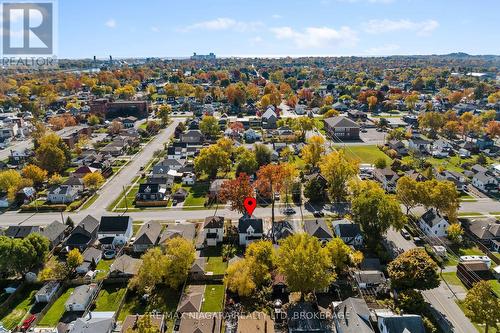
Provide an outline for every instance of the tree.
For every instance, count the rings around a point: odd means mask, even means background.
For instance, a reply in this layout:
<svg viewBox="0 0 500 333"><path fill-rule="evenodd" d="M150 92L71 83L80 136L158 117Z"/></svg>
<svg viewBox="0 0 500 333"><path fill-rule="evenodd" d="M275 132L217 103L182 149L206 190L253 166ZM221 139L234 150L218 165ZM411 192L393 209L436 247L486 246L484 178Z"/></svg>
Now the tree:
<svg viewBox="0 0 500 333"><path fill-rule="evenodd" d="M378 101L377 97L375 96L371 96L367 97L367 102L370 110L373 111L373 109L377 103Z"/></svg>
<svg viewBox="0 0 500 333"><path fill-rule="evenodd" d="M447 236L454 244L458 244L461 243L464 231L460 224L458 223L452 223L447 229Z"/></svg>
<svg viewBox="0 0 500 333"><path fill-rule="evenodd" d="M0 190L6 192L11 188L14 187L18 188L17 187L19 183L20 183L22 179L21 175L17 171L13 170L6 170L0 172Z"/></svg>
<svg viewBox="0 0 500 333"><path fill-rule="evenodd" d="M351 258L353 252L349 246L345 244L341 238L336 237L329 241L326 245L326 249L328 250L333 266L336 270L339 273L345 270L352 262Z"/></svg>
<svg viewBox="0 0 500 333"><path fill-rule="evenodd" d="M314 203L317 202L322 202L324 201L326 196L325 189L325 183L321 181L322 180L318 177L313 177L306 182L304 188L304 196L309 199L309 201Z"/></svg>
<svg viewBox="0 0 500 333"><path fill-rule="evenodd" d="M116 120L114 121L112 121L108 128L108 132L113 135L116 135L120 133L123 128L123 124L120 122Z"/></svg>
<svg viewBox="0 0 500 333"><path fill-rule="evenodd" d="M229 168L231 163L229 154L218 146L216 145L209 145L211 146L201 149L200 154L196 157L194 161L194 165L196 172L201 173L205 173L212 179L216 177L218 171L227 171Z"/></svg>
<svg viewBox="0 0 500 333"><path fill-rule="evenodd" d="M155 286L163 282L165 276L168 268L168 261L166 256L162 252L160 248L156 247L148 250L141 256L142 263L136 275L129 282L130 287L144 293L149 293L153 290Z"/></svg>
<svg viewBox="0 0 500 333"><path fill-rule="evenodd" d="M300 136L302 139L306 137L305 136L306 131L309 131L313 129L315 125L315 120L312 118L305 116L301 117L295 118L295 120L292 127L294 130L300 131Z"/></svg>
<svg viewBox="0 0 500 333"><path fill-rule="evenodd" d="M258 168L258 164L254 153L249 150L245 148L237 155L236 162L237 160L236 170L236 174L243 173L250 175L254 174Z"/></svg>
<svg viewBox="0 0 500 333"><path fill-rule="evenodd" d="M418 118L419 122L419 127L423 130L427 130L427 131L431 137L435 137L438 131L443 127L444 123L444 120L443 115L437 112L424 112L426 113L421 113Z"/></svg>
<svg viewBox="0 0 500 333"><path fill-rule="evenodd" d="M357 161L352 161L347 159L343 150L334 151L322 158L319 164L320 169L323 176L327 181L328 185L328 191L331 198L336 202L340 202L346 199L347 193L347 183L349 179L357 175L359 167Z"/></svg>
<svg viewBox="0 0 500 333"><path fill-rule="evenodd" d="M105 182L105 178L102 176L101 172L96 171L96 172L87 173L83 178L84 186L94 191L98 189Z"/></svg>
<svg viewBox="0 0 500 333"><path fill-rule="evenodd" d="M81 264L83 263L83 256L80 252L79 249L75 248L76 249L73 249L68 253L66 261L68 268L72 271Z"/></svg>
<svg viewBox="0 0 500 333"><path fill-rule="evenodd" d="M199 127L202 133L206 136L210 138L213 138L219 135L220 130L219 126L218 121L215 117L211 116L204 116L201 121L199 125Z"/></svg>
<svg viewBox="0 0 500 333"><path fill-rule="evenodd" d="M404 177L399 178L397 182L396 189L396 195L399 201L405 206L407 210L406 214L409 214L410 210L421 202L421 194L416 180L412 178L407 176L402 176Z"/></svg>
<svg viewBox="0 0 500 333"><path fill-rule="evenodd" d="M45 264L44 267L39 274L37 278L41 281L63 280L67 278L68 272L67 266L63 263L58 261L55 257L51 257Z"/></svg>
<svg viewBox="0 0 500 333"><path fill-rule="evenodd" d="M356 191L351 203L353 218L355 222L360 224L363 231L367 238L367 244L373 249L390 226L400 230L405 224L407 219L401 211L400 204L393 196L386 194L384 190L376 183L372 181L362 181L360 185L361 189Z"/></svg>
<svg viewBox="0 0 500 333"><path fill-rule="evenodd" d="M284 176L283 169L281 165L268 164L268 165L261 166L257 172L257 179L255 183L255 186L261 196L271 199L272 209L272 222L274 225L275 213L274 215L275 199L275 193L280 193L283 186Z"/></svg>
<svg viewBox="0 0 500 333"><path fill-rule="evenodd" d="M312 168L315 168L318 164L321 158L324 154L326 150L325 147L325 139L321 136L311 136L308 140L306 145L302 148L301 152L301 156L305 163Z"/></svg>
<svg viewBox="0 0 500 333"><path fill-rule="evenodd" d="M387 167L387 162L386 158L382 157L381 157L376 160L375 159L374 165L376 168L383 169Z"/></svg>
<svg viewBox="0 0 500 333"><path fill-rule="evenodd" d="M23 168L22 171L22 175L24 178L31 179L33 182L35 186L39 186L46 180L47 176L47 171L42 169L39 167L33 164L29 164Z"/></svg>
<svg viewBox="0 0 500 333"><path fill-rule="evenodd" d="M463 303L465 315L473 322L481 325L485 325L485 332L488 333L490 327L498 328L498 323L500 320L500 300L493 294L492 289L488 281L480 281L473 286L468 292Z"/></svg>
<svg viewBox="0 0 500 333"><path fill-rule="evenodd" d="M258 287L262 286L265 282L269 282L271 278L270 272L274 270L276 260L275 255L274 247L271 241L259 240L261 241L252 242L247 248L245 252L245 258L248 259L252 267L251 271L252 271L253 280Z"/></svg>
<svg viewBox="0 0 500 333"><path fill-rule="evenodd" d="M160 118L162 125L165 126L168 124L170 115L172 111L172 109L170 105L161 105L158 109L157 113L157 117Z"/></svg>
<svg viewBox="0 0 500 333"><path fill-rule="evenodd" d="M251 185L249 176L245 173L240 173L236 179L232 180L228 180L224 181L219 192L220 198L223 202L231 201L231 209L239 212L243 214L245 212L244 201L245 198L253 196L253 186Z"/></svg>
<svg viewBox="0 0 500 333"><path fill-rule="evenodd" d="M304 293L323 289L327 287L336 279L336 275L332 270L332 262L327 249L323 247L318 239L305 233L299 233L290 236L281 241L278 251L278 258L277 263L279 271L285 276L289 290Z"/></svg>
<svg viewBox="0 0 500 333"><path fill-rule="evenodd" d="M47 171L51 174L57 172L59 173L64 170L71 159L71 153L68 147L58 135L54 133L48 133L35 142L35 147L37 147L35 151L35 157L38 166Z"/></svg>
<svg viewBox="0 0 500 333"><path fill-rule="evenodd" d="M55 173L49 178L48 183L51 186L59 185L62 184L63 180L61 175L57 173Z"/></svg>
<svg viewBox="0 0 500 333"><path fill-rule="evenodd" d="M494 139L498 137L500 137L500 121L496 121L492 120L493 121L489 121L486 125L485 131L490 137L490 138Z"/></svg>
<svg viewBox="0 0 500 333"><path fill-rule="evenodd" d="M229 290L236 293L240 296L250 296L256 289L256 285L253 279L252 271L251 270L253 265L250 263L251 259L241 259L230 265L227 269L226 274L224 278L224 282L228 289Z"/></svg>
<svg viewBox="0 0 500 333"><path fill-rule="evenodd" d="M409 289L413 289L426 290L436 288L441 283L437 271L437 265L423 248L413 248L399 255L396 259L389 263L387 269L392 285L396 288L404 290Z"/></svg>
<svg viewBox="0 0 500 333"><path fill-rule="evenodd" d="M167 285L174 289L178 289L184 282L188 276L191 267L195 259L195 249L193 243L181 237L176 237L167 241L165 247L165 252L167 259L167 269L165 279Z"/></svg>
<svg viewBox="0 0 500 333"><path fill-rule="evenodd" d="M4 236L0 236L0 271L7 273L23 274L27 272L31 269L40 265L45 262L49 249L49 240L45 237L37 233L33 233L22 239L14 239Z"/></svg>
<svg viewBox="0 0 500 333"><path fill-rule="evenodd" d="M87 120L88 125L91 126L95 126L99 124L100 124L100 118L96 115L91 115Z"/></svg>
<svg viewBox="0 0 500 333"><path fill-rule="evenodd" d="M126 332L127 333L160 333L160 329L156 326L153 323L151 319L151 315L147 313L138 318L134 326L134 327L129 328Z"/></svg>
<svg viewBox="0 0 500 333"><path fill-rule="evenodd" d="M254 147L254 151L256 159L257 162L259 166L262 166L270 163L271 161L271 154L272 154L270 150L266 145L260 144L255 144Z"/></svg>
<svg viewBox="0 0 500 333"><path fill-rule="evenodd" d="M441 181L431 180L418 185L423 189L424 199L423 204L427 206L431 206L435 208L440 212L447 215L450 222L456 222L458 210L460 206L460 201L459 194L454 183L446 180Z"/></svg>

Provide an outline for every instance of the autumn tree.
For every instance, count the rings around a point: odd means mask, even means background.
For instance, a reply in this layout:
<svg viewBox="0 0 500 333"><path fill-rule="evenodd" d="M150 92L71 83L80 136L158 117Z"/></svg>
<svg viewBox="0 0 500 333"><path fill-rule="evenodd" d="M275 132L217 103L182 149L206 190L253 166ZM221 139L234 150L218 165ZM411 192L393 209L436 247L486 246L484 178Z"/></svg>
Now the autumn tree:
<svg viewBox="0 0 500 333"><path fill-rule="evenodd" d="M116 121L112 121L108 128L108 132L113 135L116 135L120 133L123 128L123 124L121 122L114 120Z"/></svg>
<svg viewBox="0 0 500 333"><path fill-rule="evenodd" d="M343 150L334 151L322 158L319 164L322 176L327 180L329 196L336 202L340 202L344 201L347 195L347 183L349 179L357 175L359 169L358 162L347 159Z"/></svg>
<svg viewBox="0 0 500 333"><path fill-rule="evenodd" d="M43 268L38 275L38 279L41 281L46 281L63 280L67 278L68 274L68 269L67 265L62 262L58 261L55 257L51 257L45 264Z"/></svg>
<svg viewBox="0 0 500 333"><path fill-rule="evenodd" d="M32 180L34 185L36 186L40 186L47 178L47 171L42 169L36 165L32 164L29 164L23 168L21 173L24 178L30 179Z"/></svg>
<svg viewBox="0 0 500 333"><path fill-rule="evenodd" d="M200 154L195 158L194 162L194 166L197 173L205 173L212 179L216 177L218 171L226 171L229 169L231 161L230 160L230 154L223 150L220 146L214 145L209 145L211 146L201 149Z"/></svg>
<svg viewBox="0 0 500 333"><path fill-rule="evenodd" d="M494 139L498 137L500 137L500 121L496 121L492 120L486 124L485 132L490 136L490 138Z"/></svg>
<svg viewBox="0 0 500 333"><path fill-rule="evenodd" d="M162 252L160 248L156 247L148 250L141 256L142 263L136 275L129 282L130 287L139 291L142 293L148 293L152 291L155 286L163 282L168 266L168 261L166 256Z"/></svg>
<svg viewBox="0 0 500 333"><path fill-rule="evenodd" d="M494 295L490 284L486 281L479 281L468 291L464 301L463 300L464 311L465 315L474 323L482 325L485 325L485 332L488 333L490 327L498 328L498 324L500 321L500 300Z"/></svg>
<svg viewBox="0 0 500 333"><path fill-rule="evenodd" d="M305 163L312 168L316 167L324 154L326 150L325 145L325 141L323 137L318 135L310 137L307 141L307 144L302 148L301 152L301 156Z"/></svg>
<svg viewBox="0 0 500 333"><path fill-rule="evenodd" d="M245 148L243 148L238 154L236 157L236 174L242 173L242 172L247 174L250 175L254 174L257 170L259 165L258 164L255 154L249 150Z"/></svg>
<svg viewBox="0 0 500 333"><path fill-rule="evenodd" d="M239 212L243 214L246 211L243 203L245 198L253 196L253 186L251 185L249 176L245 173L240 173L236 179L232 180L226 180L222 185L219 194L221 201L224 202L230 201L231 205L231 209Z"/></svg>
<svg viewBox="0 0 500 333"><path fill-rule="evenodd" d="M327 248L323 247L318 239L305 233L299 233L290 236L281 241L277 256L277 263L279 271L285 276L289 290L304 293L310 292L323 289L327 287L336 279L336 275L332 269L332 262Z"/></svg>
<svg viewBox="0 0 500 333"><path fill-rule="evenodd" d="M0 171L0 190L4 192L8 192L10 188L17 188L17 186L21 183L22 179L21 175L15 170L3 170L5 171Z"/></svg>
<svg viewBox="0 0 500 333"><path fill-rule="evenodd" d="M376 96L371 96L367 97L367 102L370 110L373 111L374 108L378 101Z"/></svg>
<svg viewBox="0 0 500 333"><path fill-rule="evenodd" d="M347 245L344 242L341 238L335 237L326 244L326 249L328 250L333 266L338 273L344 271L347 267L353 263L353 250Z"/></svg>
<svg viewBox="0 0 500 333"><path fill-rule="evenodd" d="M409 214L410 210L421 202L421 193L416 180L412 178L407 176L402 176L404 177L399 178L397 182L396 189L396 195L398 199L405 206L407 210L407 214Z"/></svg>
<svg viewBox="0 0 500 333"><path fill-rule="evenodd" d="M438 132L442 127L444 125L444 121L443 117L440 113L436 112L424 112L426 113L421 113L418 118L419 123L419 127L423 130L427 131L431 137L435 137Z"/></svg>
<svg viewBox="0 0 500 333"><path fill-rule="evenodd" d="M252 278L256 285L259 287L268 282L270 282L271 278L270 272L274 270L276 263L276 256L274 246L271 241L263 240L258 240L260 241L253 242L248 246L245 252L245 257L252 266Z"/></svg>
<svg viewBox="0 0 500 333"><path fill-rule="evenodd" d="M171 112L172 112L172 109L170 105L162 105L158 108L157 113L157 117L161 120L162 126L166 126L168 124Z"/></svg>
<svg viewBox="0 0 500 333"><path fill-rule="evenodd" d="M101 172L96 171L96 172L87 173L83 178L83 180L85 187L90 189L94 191L98 189L105 182L105 178L102 176Z"/></svg>
<svg viewBox="0 0 500 333"><path fill-rule="evenodd" d="M240 296L249 296L253 294L256 289L256 284L253 279L251 259L241 259L228 266L224 280L225 284L230 291L236 293Z"/></svg>
<svg viewBox="0 0 500 333"><path fill-rule="evenodd" d="M441 283L437 271L437 265L423 248L413 248L399 255L396 259L389 263L387 269L392 285L396 288L404 290L409 289L413 289L426 290L436 288Z"/></svg>
<svg viewBox="0 0 500 333"><path fill-rule="evenodd" d="M448 239L455 244L459 244L462 242L464 231L460 224L458 223L452 223L447 229L447 235Z"/></svg>
<svg viewBox="0 0 500 333"><path fill-rule="evenodd" d="M78 248L75 248L68 252L66 263L70 271L72 271L82 264L84 259Z"/></svg>
<svg viewBox="0 0 500 333"><path fill-rule="evenodd" d="M167 258L167 268L165 278L167 285L174 289L178 289L186 279L188 277L189 271L195 259L195 249L192 242L181 237L176 237L167 241L165 245L165 254Z"/></svg>
<svg viewBox="0 0 500 333"><path fill-rule="evenodd" d="M134 324L134 326L128 329L125 333L160 333L160 328L153 323L151 318L153 317L149 314L147 313L145 314L140 316Z"/></svg>
<svg viewBox="0 0 500 333"><path fill-rule="evenodd" d="M363 231L367 238L367 243L370 247L374 248L378 243L382 236L391 226L397 229L401 229L405 224L407 219L401 211L399 202L391 195L386 194L384 190L379 185L373 181L363 181L359 183L360 189L356 190L351 202L353 219L355 223L359 223Z"/></svg>
<svg viewBox="0 0 500 333"><path fill-rule="evenodd" d="M210 138L214 138L218 136L220 130L219 126L218 121L215 117L211 116L204 116L201 121L199 127L202 133L206 136Z"/></svg>
<svg viewBox="0 0 500 333"><path fill-rule="evenodd" d="M255 183L255 187L260 195L270 199L272 206L272 223L274 223L275 213L274 215L275 199L275 193L280 193L283 186L284 180L284 171L282 165L269 164L267 165L261 166L257 172L257 179Z"/></svg>

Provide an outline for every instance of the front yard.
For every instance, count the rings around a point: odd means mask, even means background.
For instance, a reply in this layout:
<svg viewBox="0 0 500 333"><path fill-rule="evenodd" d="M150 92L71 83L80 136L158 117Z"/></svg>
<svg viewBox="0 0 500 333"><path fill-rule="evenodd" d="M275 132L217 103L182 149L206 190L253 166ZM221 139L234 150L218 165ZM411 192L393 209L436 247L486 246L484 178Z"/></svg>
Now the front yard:
<svg viewBox="0 0 500 333"><path fill-rule="evenodd" d="M200 206L204 206L209 187L209 183L203 182L205 183L199 183L192 186L191 187L183 186L188 192L188 195L185 200L183 206L185 207Z"/></svg>

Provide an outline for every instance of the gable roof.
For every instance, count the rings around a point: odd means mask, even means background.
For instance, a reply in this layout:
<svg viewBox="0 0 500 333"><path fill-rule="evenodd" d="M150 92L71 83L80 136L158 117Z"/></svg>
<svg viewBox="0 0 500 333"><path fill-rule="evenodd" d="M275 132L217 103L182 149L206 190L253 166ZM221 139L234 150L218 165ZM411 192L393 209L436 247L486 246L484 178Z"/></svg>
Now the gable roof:
<svg viewBox="0 0 500 333"><path fill-rule="evenodd" d="M421 216L421 220L426 223L429 227L433 227L438 224L444 219L439 213L439 212L432 208L431 208Z"/></svg>
<svg viewBox="0 0 500 333"><path fill-rule="evenodd" d="M238 226L238 232L241 233L247 233L248 228L251 226L254 231L254 233L258 233L259 234L263 233L263 220L259 218L250 218L245 215L239 219Z"/></svg>
<svg viewBox="0 0 500 333"><path fill-rule="evenodd" d="M99 228L99 233L103 232L106 233L111 233L126 232L128 228L131 223L131 218L128 216L102 216Z"/></svg>
<svg viewBox="0 0 500 333"><path fill-rule="evenodd" d="M223 228L224 226L224 217L222 216L208 216L210 217L206 217L204 223L203 227L205 228L212 229L216 229Z"/></svg>
<svg viewBox="0 0 500 333"><path fill-rule="evenodd" d="M352 238L362 234L360 226L346 219L341 219L343 220L337 220L332 222L336 236L343 238Z"/></svg>
<svg viewBox="0 0 500 333"><path fill-rule="evenodd" d="M335 116L337 117L333 117L325 119L324 118L324 122L330 127L353 128L358 128L360 127L357 123L350 119L346 117L340 116Z"/></svg>
<svg viewBox="0 0 500 333"><path fill-rule="evenodd" d="M393 315L395 314L387 315L379 314L377 319L382 320L388 332L395 333L404 333L408 332L413 333L425 333L426 331L422 319L419 315L410 314L406 315Z"/></svg>
<svg viewBox="0 0 500 333"><path fill-rule="evenodd" d="M138 274L137 273L139 269L142 264L142 259L136 259L129 256L125 254L119 257L111 264L110 269L110 273L116 272L118 273L132 275Z"/></svg>
<svg viewBox="0 0 500 333"><path fill-rule="evenodd" d="M159 222L155 221L148 221L141 226L136 235L136 240L135 238L134 244L146 244L155 245L157 242L161 232L163 226Z"/></svg>
<svg viewBox="0 0 500 333"><path fill-rule="evenodd" d="M305 232L312 236L314 236L321 239L326 239L334 237L331 231L326 224L325 220L323 219L316 219L314 220L308 220L304 221L304 228Z"/></svg>
<svg viewBox="0 0 500 333"><path fill-rule="evenodd" d="M22 226L16 225L18 226L10 226L4 231L5 236L13 238L23 238L27 237L30 233L37 232L39 232L40 228L39 226Z"/></svg>
<svg viewBox="0 0 500 333"><path fill-rule="evenodd" d="M186 289L181 296L177 309L177 313L192 312L199 312L201 309L201 305L205 289L205 285L189 285Z"/></svg>
<svg viewBox="0 0 500 333"><path fill-rule="evenodd" d="M369 320L370 316L370 312L366 302L362 299L350 297L338 305L335 309L335 321L343 333L373 333L374 331Z"/></svg>
<svg viewBox="0 0 500 333"><path fill-rule="evenodd" d="M169 239L176 237L181 237L191 241L194 240L196 232L196 226L194 223L186 222L179 223L170 223L165 225L165 229L161 235L160 243L163 243Z"/></svg>
<svg viewBox="0 0 500 333"><path fill-rule="evenodd" d="M67 228L67 225L65 225L57 221L53 221L53 222L46 226L41 228L40 234L48 238L50 242L54 242L62 233L64 233Z"/></svg>

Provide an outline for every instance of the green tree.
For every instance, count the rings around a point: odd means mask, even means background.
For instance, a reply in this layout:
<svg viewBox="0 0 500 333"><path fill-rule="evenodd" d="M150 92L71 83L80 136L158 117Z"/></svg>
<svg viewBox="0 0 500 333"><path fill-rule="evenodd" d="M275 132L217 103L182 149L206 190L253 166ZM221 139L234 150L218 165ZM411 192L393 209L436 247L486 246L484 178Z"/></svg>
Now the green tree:
<svg viewBox="0 0 500 333"><path fill-rule="evenodd" d="M386 158L382 157L381 157L376 160L375 159L374 165L376 168L383 169L387 167L387 162Z"/></svg>
<svg viewBox="0 0 500 333"><path fill-rule="evenodd" d="M332 152L321 159L319 166L321 170L321 173L328 183L328 188L329 196L336 202L344 201L347 195L347 182L358 173L359 167L357 161L348 160L343 150L342 150Z"/></svg>
<svg viewBox="0 0 500 333"><path fill-rule="evenodd" d="M336 279L336 275L332 270L332 262L328 250L322 246L318 239L305 233L299 233L290 236L281 241L278 251L278 258L277 263L279 271L285 276L289 290L305 293L323 289L327 287Z"/></svg>
<svg viewBox="0 0 500 333"><path fill-rule="evenodd" d="M351 258L353 252L349 246L345 244L341 238L335 237L330 241L326 244L326 248L329 252L333 267L335 268L338 273L344 271L352 262Z"/></svg>
<svg viewBox="0 0 500 333"><path fill-rule="evenodd" d="M418 185L416 180L412 178L407 176L402 176L404 177L399 178L397 182L396 189L396 195L398 199L405 206L407 210L407 214L409 214L410 210L417 205L421 203L422 197L421 193L419 190Z"/></svg>
<svg viewBox="0 0 500 333"><path fill-rule="evenodd" d="M404 290L409 289L413 289L426 290L436 288L441 283L437 271L438 268L436 264L423 248L413 248L399 255L396 259L389 263L387 270L393 287Z"/></svg>
<svg viewBox="0 0 500 333"><path fill-rule="evenodd" d="M238 174L243 172L249 175L253 175L257 170L259 165L256 158L255 154L253 153L249 150L244 148L243 150L239 152L236 158L237 164L236 169L236 173Z"/></svg>
<svg viewBox="0 0 500 333"><path fill-rule="evenodd" d="M467 317L473 322L481 325L485 325L485 332L488 333L490 327L498 328L498 324L500 321L500 301L493 293L490 284L486 281L480 281L473 286L467 293L465 300L463 301L464 311Z"/></svg>
<svg viewBox="0 0 500 333"><path fill-rule="evenodd" d="M271 161L271 154L272 154L270 150L266 145L260 144L255 144L254 147L254 151L256 160L259 166L262 166L270 163Z"/></svg>
<svg viewBox="0 0 500 333"><path fill-rule="evenodd" d="M229 154L216 145L209 145L211 146L201 149L199 156L195 158L194 162L194 166L197 173L205 173L212 179L216 177L218 171L228 171L231 162L230 159L230 154Z"/></svg>
<svg viewBox="0 0 500 333"><path fill-rule="evenodd" d="M309 201L314 203L317 202L322 202L325 200L326 196L325 185L318 176L310 179L305 183L304 188L304 196L309 199Z"/></svg>
<svg viewBox="0 0 500 333"><path fill-rule="evenodd" d="M275 264L275 253L273 244L269 241L261 240L260 241L252 242L247 248L245 252L245 258L251 260L248 262L252 264L252 272L253 280L257 286L262 286L266 281L269 282L271 278L270 272L274 270Z"/></svg>
<svg viewBox="0 0 500 333"><path fill-rule="evenodd" d="M306 145L302 148L301 152L301 156L305 163L310 167L315 168L318 164L325 152L326 151L325 146L325 139L321 136L311 136L308 140Z"/></svg>
<svg viewBox="0 0 500 333"><path fill-rule="evenodd" d="M100 118L96 115L92 115L88 118L87 122L89 126L95 126L99 124L100 124Z"/></svg>
<svg viewBox="0 0 500 333"><path fill-rule="evenodd" d="M135 323L134 328L129 328L126 333L160 333L160 329L156 326L153 323L150 314L146 313L138 318L137 322Z"/></svg>
<svg viewBox="0 0 500 333"><path fill-rule="evenodd" d="M363 181L361 184L362 190L355 195L352 200L352 213L354 221L360 224L367 238L367 245L374 248L388 228L392 226L397 229L401 229L405 224L407 219L401 211L400 204L393 196L386 194L384 190L376 183L372 181Z"/></svg>
<svg viewBox="0 0 500 333"><path fill-rule="evenodd" d="M156 247L148 250L141 256L142 263L136 275L129 282L130 287L142 293L149 293L153 290L155 286L163 282L168 268L168 261L166 256L162 252L160 248Z"/></svg>
<svg viewBox="0 0 500 333"><path fill-rule="evenodd" d="M214 138L217 137L220 131L218 121L215 117L211 116L204 116L201 121L199 126L202 133L206 136L210 138Z"/></svg>
<svg viewBox="0 0 500 333"><path fill-rule="evenodd" d="M42 168L46 170L50 173L60 172L64 170L66 165L66 158L63 150L57 146L46 143L40 145L36 150L35 154L38 165Z"/></svg>
<svg viewBox="0 0 500 333"><path fill-rule="evenodd" d="M168 124L170 115L172 111L172 109L170 105L161 105L158 109L157 113L157 117L160 118L162 125L165 126Z"/></svg>
<svg viewBox="0 0 500 333"><path fill-rule="evenodd" d="M188 277L189 271L195 259L195 249L193 243L181 237L176 237L167 241L165 247L165 252L167 259L167 269L165 278L167 285L174 289L178 289Z"/></svg>

